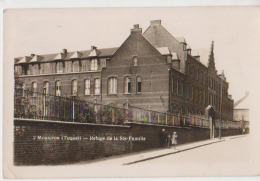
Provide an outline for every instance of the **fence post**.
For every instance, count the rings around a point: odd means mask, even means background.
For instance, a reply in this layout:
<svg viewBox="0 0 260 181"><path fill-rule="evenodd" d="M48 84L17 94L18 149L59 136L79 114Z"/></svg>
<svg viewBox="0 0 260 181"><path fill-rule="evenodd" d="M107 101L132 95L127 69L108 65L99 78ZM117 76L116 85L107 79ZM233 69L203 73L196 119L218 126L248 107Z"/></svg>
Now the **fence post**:
<svg viewBox="0 0 260 181"><path fill-rule="evenodd" d="M149 104L149 123L151 123L151 106Z"/></svg>
<svg viewBox="0 0 260 181"><path fill-rule="evenodd" d="M73 113L72 117L73 115L72 119L73 117L73 121L74 123L75 115L75 97L73 95Z"/></svg>
<svg viewBox="0 0 260 181"><path fill-rule="evenodd" d="M98 119L97 106L97 98L95 96L94 103L94 112L96 113L95 117L96 121L96 123L98 123Z"/></svg>
<svg viewBox="0 0 260 181"><path fill-rule="evenodd" d="M128 122L129 110L129 103L127 98L126 109L126 122Z"/></svg>
<svg viewBox="0 0 260 181"><path fill-rule="evenodd" d="M168 109L166 109L166 126L168 121L168 119L167 121L168 117Z"/></svg>
<svg viewBox="0 0 260 181"><path fill-rule="evenodd" d="M46 88L44 88L43 91L44 91L44 95L43 100L44 98L43 103L44 115L43 114L45 120L46 112Z"/></svg>

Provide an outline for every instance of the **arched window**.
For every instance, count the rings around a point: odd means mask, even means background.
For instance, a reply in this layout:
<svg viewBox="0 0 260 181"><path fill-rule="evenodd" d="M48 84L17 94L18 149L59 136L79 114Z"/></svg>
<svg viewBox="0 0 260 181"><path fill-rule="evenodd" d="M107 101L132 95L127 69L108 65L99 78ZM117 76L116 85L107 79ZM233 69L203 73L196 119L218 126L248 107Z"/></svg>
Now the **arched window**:
<svg viewBox="0 0 260 181"><path fill-rule="evenodd" d="M141 76L138 76L137 79L137 93L141 93L141 92L142 86L141 88L142 84Z"/></svg>
<svg viewBox="0 0 260 181"><path fill-rule="evenodd" d="M108 94L117 94L117 79L118 78L112 77L108 79Z"/></svg>
<svg viewBox="0 0 260 181"><path fill-rule="evenodd" d="M77 96L78 87L77 82L77 80L72 80L72 94L73 96Z"/></svg>
<svg viewBox="0 0 260 181"><path fill-rule="evenodd" d="M129 77L125 77L124 80L124 93L129 94L131 93L131 78Z"/></svg>
<svg viewBox="0 0 260 181"><path fill-rule="evenodd" d="M61 82L62 81L58 80L55 82L55 95L57 96L61 96Z"/></svg>

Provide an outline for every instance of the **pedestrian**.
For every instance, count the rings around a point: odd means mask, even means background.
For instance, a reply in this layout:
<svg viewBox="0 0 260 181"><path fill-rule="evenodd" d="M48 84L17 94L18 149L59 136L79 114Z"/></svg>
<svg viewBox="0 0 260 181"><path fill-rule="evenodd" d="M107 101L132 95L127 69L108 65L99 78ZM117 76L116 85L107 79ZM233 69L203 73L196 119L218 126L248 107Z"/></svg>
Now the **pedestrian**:
<svg viewBox="0 0 260 181"><path fill-rule="evenodd" d="M177 145L177 137L178 137L176 133L177 132L173 132L172 139L172 144L175 150L175 146Z"/></svg>
<svg viewBox="0 0 260 181"><path fill-rule="evenodd" d="M168 135L167 144L168 148L172 147L171 146L171 135L170 134Z"/></svg>
<svg viewBox="0 0 260 181"><path fill-rule="evenodd" d="M167 135L164 128L163 130L162 128L162 131L160 135L160 146L164 148L166 146L167 142Z"/></svg>

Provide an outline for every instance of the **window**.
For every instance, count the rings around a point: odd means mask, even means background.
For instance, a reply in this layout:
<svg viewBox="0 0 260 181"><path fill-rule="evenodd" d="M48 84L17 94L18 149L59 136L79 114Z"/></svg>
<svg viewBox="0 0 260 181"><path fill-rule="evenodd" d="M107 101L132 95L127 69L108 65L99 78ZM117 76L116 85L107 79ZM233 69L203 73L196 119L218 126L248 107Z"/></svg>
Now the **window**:
<svg viewBox="0 0 260 181"><path fill-rule="evenodd" d="M197 92L196 90L197 94L196 96L197 98L197 102L199 102L199 89L197 87Z"/></svg>
<svg viewBox="0 0 260 181"><path fill-rule="evenodd" d="M195 73L196 75L195 68L193 65L193 71L192 69L193 75L194 79L195 77Z"/></svg>
<svg viewBox="0 0 260 181"><path fill-rule="evenodd" d="M172 94L174 91L174 77L172 77Z"/></svg>
<svg viewBox="0 0 260 181"><path fill-rule="evenodd" d="M36 97L37 95L37 83L36 82L32 82L32 87L33 97Z"/></svg>
<svg viewBox="0 0 260 181"><path fill-rule="evenodd" d="M179 92L179 79L177 79L176 88L176 93L178 96Z"/></svg>
<svg viewBox="0 0 260 181"><path fill-rule="evenodd" d="M72 70L72 72L79 72L79 61L73 61Z"/></svg>
<svg viewBox="0 0 260 181"><path fill-rule="evenodd" d="M199 69L197 69L196 79L199 80Z"/></svg>
<svg viewBox="0 0 260 181"><path fill-rule="evenodd" d="M187 95L188 99L190 96L190 92L189 87L190 89L189 84L187 84Z"/></svg>
<svg viewBox="0 0 260 181"><path fill-rule="evenodd" d="M203 101L203 90L201 88L201 101L200 101L202 105Z"/></svg>
<svg viewBox="0 0 260 181"><path fill-rule="evenodd" d="M203 76L203 72L201 72L201 80L202 84L204 80Z"/></svg>
<svg viewBox="0 0 260 181"><path fill-rule="evenodd" d="M206 106L206 101L207 97L206 90L204 93L204 103Z"/></svg>
<svg viewBox="0 0 260 181"><path fill-rule="evenodd" d="M194 100L194 86L192 86L192 100Z"/></svg>
<svg viewBox="0 0 260 181"><path fill-rule="evenodd" d="M62 73L63 71L63 63L61 62L57 62L56 67L56 73Z"/></svg>
<svg viewBox="0 0 260 181"><path fill-rule="evenodd" d="M117 78L113 77L111 78L109 78L108 83L108 94L117 94Z"/></svg>
<svg viewBox="0 0 260 181"><path fill-rule="evenodd" d="M188 62L187 67L187 74L190 75L190 66Z"/></svg>
<svg viewBox="0 0 260 181"><path fill-rule="evenodd" d="M172 61L172 57L173 56L169 55L167 57L167 63L171 63Z"/></svg>
<svg viewBox="0 0 260 181"><path fill-rule="evenodd" d="M124 88L125 92L126 93L131 93L131 78L129 77L125 77L125 88L124 86L125 90Z"/></svg>
<svg viewBox="0 0 260 181"><path fill-rule="evenodd" d="M138 62L138 61L137 57L133 57L133 65L136 66L137 66Z"/></svg>
<svg viewBox="0 0 260 181"><path fill-rule="evenodd" d="M137 78L137 93L141 93L141 77L139 75Z"/></svg>
<svg viewBox="0 0 260 181"><path fill-rule="evenodd" d="M48 95L49 93L49 82L47 81L46 80L43 84L43 91L44 95Z"/></svg>
<svg viewBox="0 0 260 181"><path fill-rule="evenodd" d="M94 70L98 70L98 64L97 59L92 59L91 62L91 70L93 71Z"/></svg>
<svg viewBox="0 0 260 181"><path fill-rule="evenodd" d="M57 96L61 96L61 83L59 79L57 82L56 80L55 87L55 95Z"/></svg>
<svg viewBox="0 0 260 181"><path fill-rule="evenodd" d="M84 95L90 95L90 80L89 79L85 79L84 81L85 87L84 91Z"/></svg>
<svg viewBox="0 0 260 181"><path fill-rule="evenodd" d="M181 93L183 97L184 95L184 82L182 82L182 92Z"/></svg>
<svg viewBox="0 0 260 181"><path fill-rule="evenodd" d="M77 88L78 90L77 84L77 80L72 80L72 93L70 93L74 96L77 96Z"/></svg>
<svg viewBox="0 0 260 181"><path fill-rule="evenodd" d="M100 95L100 79L98 78L96 79L94 79L94 94L96 95Z"/></svg>

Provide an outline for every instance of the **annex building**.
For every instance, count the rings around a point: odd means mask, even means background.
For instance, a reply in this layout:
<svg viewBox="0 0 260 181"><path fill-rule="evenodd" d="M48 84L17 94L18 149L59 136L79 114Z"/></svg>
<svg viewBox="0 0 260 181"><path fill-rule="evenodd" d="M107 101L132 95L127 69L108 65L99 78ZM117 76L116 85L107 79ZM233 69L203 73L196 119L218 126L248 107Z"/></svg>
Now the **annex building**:
<svg viewBox="0 0 260 181"><path fill-rule="evenodd" d="M208 105L212 105L215 109L217 114L215 118L219 119L222 101L222 116L223 120L233 120L233 106L234 102L228 92L229 85L224 74L218 74L215 66L214 49L214 41L212 43L208 58L208 64L204 65L200 60L199 54L194 54L184 38L177 38L171 35L161 24L161 20L153 20L148 28L143 33L139 25L135 25L126 39L120 47L100 49L92 45L90 50L70 52L65 49L60 53L41 55L32 54L28 56L15 58L15 72L23 83L23 89L28 89L37 92L65 97L76 97L90 101L96 101L104 104L108 104L112 103L120 105L124 104L128 101L130 105L164 112L167 110L173 113L204 115L204 110Z"/></svg>

